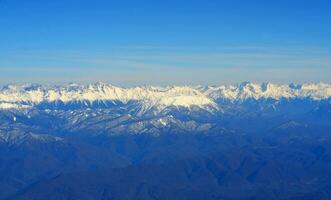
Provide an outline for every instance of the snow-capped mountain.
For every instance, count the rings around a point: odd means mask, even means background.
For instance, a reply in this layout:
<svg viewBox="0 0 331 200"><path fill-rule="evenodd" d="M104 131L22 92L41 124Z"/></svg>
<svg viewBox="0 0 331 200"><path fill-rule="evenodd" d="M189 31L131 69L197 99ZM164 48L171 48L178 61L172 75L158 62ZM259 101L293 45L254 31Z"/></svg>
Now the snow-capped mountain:
<svg viewBox="0 0 331 200"><path fill-rule="evenodd" d="M23 85L10 85L3 87L0 91L0 111L2 123L11 125L22 124L27 127L32 127L36 125L42 130L49 129L55 132L78 133L87 133L91 135L115 135L128 133L133 134L146 134L159 135L163 133L181 133L236 132L236 123L243 123L250 127L249 120L271 119L280 116L288 118L300 116L318 116L320 121L328 120L329 114L331 90L331 85L323 83L296 85L280 85L268 83L257 84L246 82L239 85L221 86L210 86L206 87L196 86L141 87L127 88L116 87L109 84L99 83L87 85L70 84L61 86Z"/></svg>
<svg viewBox="0 0 331 200"><path fill-rule="evenodd" d="M247 82L242 83L242 84L234 86L229 86L209 87L205 92L206 95L213 99L218 99L237 100L241 101L246 100L251 98L256 100L264 98L265 99L273 99L278 100L283 98L289 99L300 98L298 99L309 98L315 100L328 99L331 95L331 84L319 83L315 84L311 83L299 85L292 84L288 85L281 85L269 83L258 84Z"/></svg>
<svg viewBox="0 0 331 200"><path fill-rule="evenodd" d="M102 103L106 104L110 102L116 105L117 103L126 104L133 101L141 103L140 104L143 111L153 108L157 108L161 110L171 106L188 108L192 107L207 108L219 108L216 102L219 100L242 101L249 99L272 99L276 100L283 99L293 99L297 98L302 99L323 100L331 97L331 85L323 83L311 84L313 83L298 85L293 84L287 85L282 85L267 83L258 84L246 82L239 85L199 87L179 86L157 87L144 87L122 88L108 84L100 83L85 85L72 84L60 86L46 86L29 84L25 85L7 85L0 90L0 108L6 109L11 108L27 108L44 103L48 103L61 102L65 104L72 102L81 102L85 104Z"/></svg>

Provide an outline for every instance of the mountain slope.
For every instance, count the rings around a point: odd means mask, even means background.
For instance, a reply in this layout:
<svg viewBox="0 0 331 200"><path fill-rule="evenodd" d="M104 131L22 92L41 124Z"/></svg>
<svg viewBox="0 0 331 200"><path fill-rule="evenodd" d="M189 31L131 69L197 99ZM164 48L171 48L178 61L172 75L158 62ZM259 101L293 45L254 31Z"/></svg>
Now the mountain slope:
<svg viewBox="0 0 331 200"><path fill-rule="evenodd" d="M126 199L327 199L331 195L330 184L331 173L330 168L330 149L325 144L311 149L308 140L299 146L293 146L284 143L271 149L267 146L247 146L214 153L207 156L197 156L192 158L159 164L143 164L117 169L103 169L95 171L63 174L46 181L42 181L31 186L21 193L13 197L13 199ZM301 159L286 159L293 156Z"/></svg>

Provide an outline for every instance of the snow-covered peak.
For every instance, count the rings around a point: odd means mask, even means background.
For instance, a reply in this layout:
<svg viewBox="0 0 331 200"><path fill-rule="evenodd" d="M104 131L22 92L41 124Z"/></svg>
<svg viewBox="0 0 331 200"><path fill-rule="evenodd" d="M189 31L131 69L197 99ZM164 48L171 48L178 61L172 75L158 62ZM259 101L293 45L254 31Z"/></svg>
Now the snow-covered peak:
<svg viewBox="0 0 331 200"><path fill-rule="evenodd" d="M260 99L262 98L267 99L269 98L278 100L284 98L288 99L301 98L309 98L315 100L327 99L327 98L331 97L331 84L319 83L315 84L313 83L298 85L293 84L287 85L283 85L268 83L257 84L255 83L245 82L241 84L236 86L228 86L210 87L206 92L209 96L216 100L217 99L225 99L235 101L241 101L252 98L253 99Z"/></svg>
<svg viewBox="0 0 331 200"><path fill-rule="evenodd" d="M211 107L216 107L217 100L221 99L233 101L242 101L248 99L259 99L264 98L279 99L286 98L290 99L297 98L309 98L314 100L318 100L330 98L331 94L331 85L324 83L309 83L301 85L281 85L269 83L256 84L256 83L245 82L241 84L235 85L202 87L182 86L160 87L141 87L123 88L104 83L99 83L87 85L71 84L59 86L45 86L33 84L27 85L7 85L0 90L0 108L5 109L18 108L37 105L44 102L73 102L118 101L125 104L131 101L139 101L145 109L155 108L156 107L162 109L170 106L181 107L185 107L189 108L193 106L202 108Z"/></svg>
<svg viewBox="0 0 331 200"><path fill-rule="evenodd" d="M36 105L43 102L55 102L60 101L64 103L74 101L76 102L85 101L93 102L98 101L119 101L125 104L130 101L139 101L148 104L144 107L160 107L162 108L170 106L190 107L195 106L201 107L208 106L214 106L214 101L200 91L188 86L184 87L168 87L164 88L148 87L144 87L122 88L103 83L97 83L84 86L84 85L71 84L62 86L46 87L36 87L35 89L31 89L31 87L23 86L16 86L4 87L0 92L0 101L3 105L3 107L10 108L10 107L14 108L14 105L18 103L27 103L31 105Z"/></svg>

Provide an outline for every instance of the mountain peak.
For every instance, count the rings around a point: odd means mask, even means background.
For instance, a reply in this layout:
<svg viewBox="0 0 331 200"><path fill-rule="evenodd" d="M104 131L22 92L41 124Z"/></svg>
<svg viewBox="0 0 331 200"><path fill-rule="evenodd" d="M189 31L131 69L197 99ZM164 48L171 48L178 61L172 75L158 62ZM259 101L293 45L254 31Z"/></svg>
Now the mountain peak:
<svg viewBox="0 0 331 200"><path fill-rule="evenodd" d="M234 101L243 101L247 99L254 99L269 98L277 100L283 98L309 98L315 100L327 99L331 97L331 85L324 83L308 83L301 85L296 85L292 84L286 85L280 85L267 82L260 84L245 82L239 85L229 85L202 87L182 86L160 87L140 87L126 88L116 87L110 84L100 82L93 84L85 85L73 84L73 83L56 87L52 86L46 87L38 84L20 85L6 85L0 92L0 102L3 108L15 108L22 104L31 106L39 104L43 102L61 102L66 103L78 101L83 103L83 101L92 103L98 101L117 101L126 104L131 101L136 101L147 104L147 107L158 107L163 108L171 106L180 107L185 107L189 108L193 106L204 108L210 106L214 108L218 99Z"/></svg>

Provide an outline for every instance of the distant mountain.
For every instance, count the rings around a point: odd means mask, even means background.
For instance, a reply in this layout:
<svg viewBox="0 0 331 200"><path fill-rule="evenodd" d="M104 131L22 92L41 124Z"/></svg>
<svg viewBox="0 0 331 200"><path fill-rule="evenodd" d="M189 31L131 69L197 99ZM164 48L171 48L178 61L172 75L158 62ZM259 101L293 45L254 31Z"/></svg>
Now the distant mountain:
<svg viewBox="0 0 331 200"><path fill-rule="evenodd" d="M82 199L94 196L98 199L131 199L136 195L144 199L160 199L175 198L174 194L179 194L178 199L206 198L246 199L255 198L282 199L305 198L310 199L311 195L326 199L330 193L331 139L331 85L323 83L295 85L280 85L269 83L257 84L246 82L238 85L226 86L184 86L119 88L108 84L100 83L86 85L72 84L57 86L48 86L35 84L17 85L7 85L0 90L0 199L10 198L27 199L44 199L45 195L53 194L54 199ZM179 177L178 184L170 186L171 177ZM120 179L123 183L115 182Z"/></svg>
<svg viewBox="0 0 331 200"><path fill-rule="evenodd" d="M35 106L46 103L70 104L74 102L84 105L116 105L120 103L124 105L130 102L135 101L139 102L143 111L153 108L162 109L173 106L178 107L190 107L194 106L202 108L218 108L217 102L222 101L244 101L248 99L273 99L278 100L283 99L293 99L297 98L301 99L308 98L314 100L328 99L331 95L331 85L322 83L297 85L292 84L288 85L279 85L268 83L257 84L246 82L239 85L233 86L188 87L190 86L147 87L121 88L113 86L109 84L99 83L87 85L82 85L72 84L60 86L45 86L32 84L22 85L8 85L2 88L0 92L0 108L26 108L30 106Z"/></svg>
<svg viewBox="0 0 331 200"><path fill-rule="evenodd" d="M228 125L244 120L243 125L249 120L278 118L274 120L284 120L299 116L304 117L315 115L327 120L331 99L331 85L322 83L317 84L289 85L278 85L269 83L257 84L246 82L236 86L187 87L148 87L120 88L107 84L99 83L86 86L82 85L72 84L62 86L22 85L9 85L0 90L0 112L4 115L2 120L13 125L21 125L60 132L73 132L97 134L108 134L113 135L126 133L135 134L147 133L158 135L166 132L177 133L183 133L188 132L193 133L222 132L234 132L236 128ZM313 118L310 122L314 122Z"/></svg>

